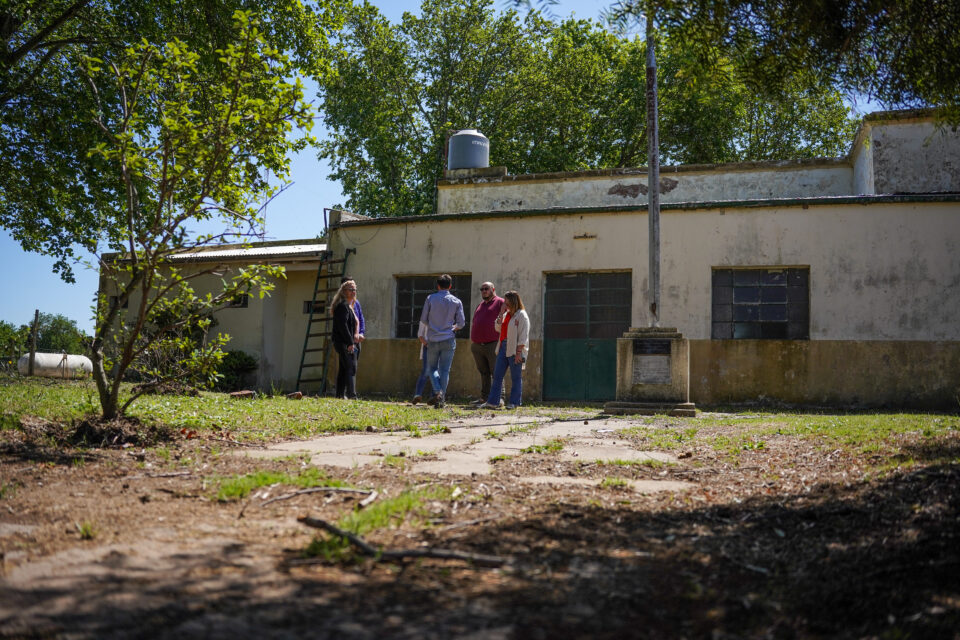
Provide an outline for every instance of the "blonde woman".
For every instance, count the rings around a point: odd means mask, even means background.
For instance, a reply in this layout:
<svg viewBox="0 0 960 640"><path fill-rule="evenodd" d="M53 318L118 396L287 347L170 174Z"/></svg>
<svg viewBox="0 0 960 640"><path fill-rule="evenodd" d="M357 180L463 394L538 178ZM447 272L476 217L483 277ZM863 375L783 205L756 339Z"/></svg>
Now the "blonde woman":
<svg viewBox="0 0 960 640"><path fill-rule="evenodd" d="M515 291L508 291L504 296L505 305L495 323L495 327L500 333L500 340L490 394L481 408L499 408L504 378L509 368L511 376L511 389L507 409L515 409L521 405L522 397L522 372L528 352L530 322L519 294Z"/></svg>
<svg viewBox="0 0 960 640"><path fill-rule="evenodd" d="M351 279L342 283L331 303L331 311L333 315L332 332L331 338L338 355L339 363L336 387L336 398L356 399L355 379L357 367L357 347L360 341L359 334L359 322L354 307L356 299L356 284Z"/></svg>

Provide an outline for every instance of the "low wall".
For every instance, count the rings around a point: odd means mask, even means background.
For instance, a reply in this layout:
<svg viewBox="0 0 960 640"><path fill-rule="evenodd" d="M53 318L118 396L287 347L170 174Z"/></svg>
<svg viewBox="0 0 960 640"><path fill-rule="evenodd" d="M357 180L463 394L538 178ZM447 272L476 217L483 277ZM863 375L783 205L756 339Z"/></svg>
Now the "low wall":
<svg viewBox="0 0 960 640"><path fill-rule="evenodd" d="M385 393L404 398L413 396L415 385L423 363L419 358L419 342L411 339L366 339L363 344L358 368L357 381L358 394ZM470 340L458 340L447 392L449 396L478 398L480 394L480 380L470 348ZM528 359L523 378L523 398L528 401L540 399L542 394L541 353L541 340L531 340ZM509 392L509 371L506 377L506 387ZM430 393L430 386L427 382L426 393Z"/></svg>
<svg viewBox="0 0 960 640"><path fill-rule="evenodd" d="M960 342L906 341L864 341L690 340L690 395L693 402L700 404L715 404L773 400L792 404L855 407L882 407L960 410Z"/></svg>
<svg viewBox="0 0 960 640"><path fill-rule="evenodd" d="M690 400L700 405L769 401L801 405L849 407L895 407L959 411L960 405L960 342L883 341L690 340ZM357 381L359 394L385 393L404 398L412 396L421 365L417 342L409 339L368 339L364 344L360 360ZM471 353L469 340L458 340L448 391L451 397L478 397L479 379ZM527 366L523 376L525 401L542 399L542 340L532 340Z"/></svg>

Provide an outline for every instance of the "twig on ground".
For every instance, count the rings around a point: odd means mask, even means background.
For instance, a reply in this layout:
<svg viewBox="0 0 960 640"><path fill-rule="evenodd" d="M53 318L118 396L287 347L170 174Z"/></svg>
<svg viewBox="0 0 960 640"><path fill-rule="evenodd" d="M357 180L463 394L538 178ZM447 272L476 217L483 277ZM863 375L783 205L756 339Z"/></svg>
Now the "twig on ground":
<svg viewBox="0 0 960 640"><path fill-rule="evenodd" d="M499 519L502 516L496 515L484 517L443 526L436 529L438 531L445 531L463 527L466 527L485 522Z"/></svg>
<svg viewBox="0 0 960 640"><path fill-rule="evenodd" d="M365 507L378 497L377 491L371 490L349 488L337 487L312 487L310 488L295 491L275 497L260 503L259 507L262 507L273 502L289 499L301 495L320 492L343 492L368 494L366 498L359 503L361 507ZM252 502L252 500L246 503L238 515L238 519L243 517L245 510Z"/></svg>
<svg viewBox="0 0 960 640"><path fill-rule="evenodd" d="M208 436L203 436L205 437L202 439L220 442L237 446L245 447L258 448L262 447L263 445L256 444L250 443L240 442L233 440Z"/></svg>
<svg viewBox="0 0 960 640"><path fill-rule="evenodd" d="M401 560L415 558L430 558L460 560L480 566L497 567L512 563L510 558L442 549L379 550L355 534L341 529L324 520L307 516L299 516L298 521L310 527L321 529L345 539L359 549L362 554L372 558L378 562L390 560Z"/></svg>
<svg viewBox="0 0 960 640"><path fill-rule="evenodd" d="M152 478L164 478L188 476L193 475L193 473L189 471L184 471L182 472L150 473L146 474L129 475L122 478L125 480L129 479Z"/></svg>

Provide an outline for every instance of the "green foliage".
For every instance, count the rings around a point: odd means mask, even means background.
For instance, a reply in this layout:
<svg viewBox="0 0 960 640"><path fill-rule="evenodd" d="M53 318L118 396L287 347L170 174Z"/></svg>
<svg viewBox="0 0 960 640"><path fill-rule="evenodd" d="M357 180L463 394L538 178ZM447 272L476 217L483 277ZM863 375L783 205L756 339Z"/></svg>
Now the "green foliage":
<svg viewBox="0 0 960 640"><path fill-rule="evenodd" d="M236 476L220 480L216 496L218 501L229 501L242 499L246 497L253 491L261 487L277 485L288 485L302 488L319 487L345 487L344 483L338 480L329 479L316 468L309 468L296 475L278 472L259 471L241 476Z"/></svg>
<svg viewBox="0 0 960 640"><path fill-rule="evenodd" d="M629 483L626 479L620 478L607 477L601 481L600 488L605 489L610 489L621 490L629 488Z"/></svg>
<svg viewBox="0 0 960 640"><path fill-rule="evenodd" d="M532 445L521 450L521 453L552 454L556 454L563 450L565 443L564 439L560 438L554 438L543 444L539 444Z"/></svg>
<svg viewBox="0 0 960 640"><path fill-rule="evenodd" d="M696 427L676 428L669 427L663 428L631 427L631 428L619 430L622 435L636 436L641 439L641 446L661 450L672 450L694 439L698 431Z"/></svg>
<svg viewBox="0 0 960 640"><path fill-rule="evenodd" d="M41 2L4 2L2 6L0 61L0 182L0 227L6 228L25 250L44 253L56 259L55 271L73 282L72 259L108 239L118 240L117 232L126 226L126 191L107 157L87 153L104 141L104 132L91 113L142 96L126 93L119 83L99 83L96 92L91 92L83 59L102 59L107 66L129 48L144 45L162 51L175 35L179 48L194 53L192 85L203 94L222 82L225 69L221 53L244 39L233 16L239 8L259 16L263 38L271 47L288 52L297 70L318 78L329 73L327 34L338 27L343 0L314 0L308 4L293 0L222 0L200 3L175 0L139 0L135 4L105 0L45 0ZM200 99L189 107L201 113L217 105ZM141 119L136 124L142 131L159 123ZM189 158L182 158L181 168L190 166Z"/></svg>
<svg viewBox="0 0 960 640"><path fill-rule="evenodd" d="M370 532L388 527L395 523L399 524L410 517L417 517L421 514L425 501L450 498L450 490L438 488L406 490L398 496L377 501L361 510L354 511L340 519L337 523L338 528L348 531L362 537ZM306 557L323 557L330 562L348 560L353 557L347 540L339 537L317 536L304 551Z"/></svg>
<svg viewBox="0 0 960 640"><path fill-rule="evenodd" d="M210 385L215 379L228 335L196 340L210 328L211 314L254 290L264 297L284 271L277 265L257 265L218 272L218 265L183 266L174 257L229 238L242 238L257 233L263 223L260 204L277 190L264 179L264 168L282 180L288 173L287 151L301 148L306 139L291 136L294 126L308 131L312 114L298 81L289 81L294 69L286 56L267 42L255 15L238 11L234 17L236 39L217 51L217 82L206 82L200 56L177 39L160 47L145 42L101 59L86 56L82 61L88 87L97 100L92 116L102 134L87 156L98 159L113 176L119 189L111 205L118 207L117 226L112 229L107 246L120 253L98 255L104 285L98 304L92 356L104 419L124 413L135 398L168 379ZM146 381L121 406L118 400L120 383L129 369ZM190 238L188 224L216 220L226 229L222 234ZM198 279L224 273L215 292L199 294L193 283Z"/></svg>
<svg viewBox="0 0 960 640"><path fill-rule="evenodd" d="M71 354L84 354L87 350L87 339L74 321L60 314L51 314L40 312L38 320L36 346L38 352L65 352ZM13 355L25 353L29 350L33 319L29 322L18 327L6 321L0 321L0 355Z"/></svg>
<svg viewBox="0 0 960 640"><path fill-rule="evenodd" d="M92 540L96 537L97 533L95 526L92 522L85 520L81 522L75 522L75 526L82 540Z"/></svg>
<svg viewBox="0 0 960 640"><path fill-rule="evenodd" d="M652 469L660 469L671 466L676 466L675 463L666 462L653 458L646 458L638 460L628 460L618 459L602 461L599 462L600 464L611 465L626 467L648 467Z"/></svg>
<svg viewBox="0 0 960 640"><path fill-rule="evenodd" d="M896 2L861 2L853 0L720 0L699 1L675 0L650 4L637 0L623 0L609 3L611 19L624 23L641 20L648 6L656 7L655 23L680 41L704 67L710 67L719 55L738 60L745 78L753 89L771 95L797 77L810 73L821 86L838 86L893 106L936 105L950 107L950 117L955 123L960 116L960 44L960 3L923 0L904 0Z"/></svg>
<svg viewBox="0 0 960 640"><path fill-rule="evenodd" d="M495 12L492 0L424 0L420 17L406 14L399 25L391 25L368 3L349 11L333 62L336 73L321 85L325 122L332 135L321 143L321 156L329 159L354 212L377 216L428 214L435 210L435 182L443 176L446 136L451 129L478 128L491 140L491 165L506 165L514 174L646 165L645 42L619 37L589 21L569 19L555 24L532 11L522 18L512 11ZM661 151L663 163L703 163L845 155L855 128L840 94L812 73L796 72L777 94L759 94L747 84L741 59L717 49L707 65L678 36L664 37L659 48Z"/></svg>
<svg viewBox="0 0 960 640"><path fill-rule="evenodd" d="M239 390L244 385L248 374L257 369L258 363L256 359L243 351L231 350L226 353L217 368L219 377L214 385L215 390L227 392Z"/></svg>

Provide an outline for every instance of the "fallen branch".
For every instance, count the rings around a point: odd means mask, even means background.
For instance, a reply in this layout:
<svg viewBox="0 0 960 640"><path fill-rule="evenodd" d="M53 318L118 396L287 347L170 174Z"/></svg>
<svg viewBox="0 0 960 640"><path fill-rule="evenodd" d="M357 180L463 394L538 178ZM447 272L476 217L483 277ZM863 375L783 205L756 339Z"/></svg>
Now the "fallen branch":
<svg viewBox="0 0 960 640"><path fill-rule="evenodd" d="M382 550L376 548L355 534L341 529L324 520L307 516L299 516L298 521L310 527L324 530L334 535L344 538L360 550L362 554L372 558L379 562L390 560L400 560L416 558L430 558L459 560L486 567L498 567L512 562L509 558L464 552L453 550L439 549Z"/></svg>

